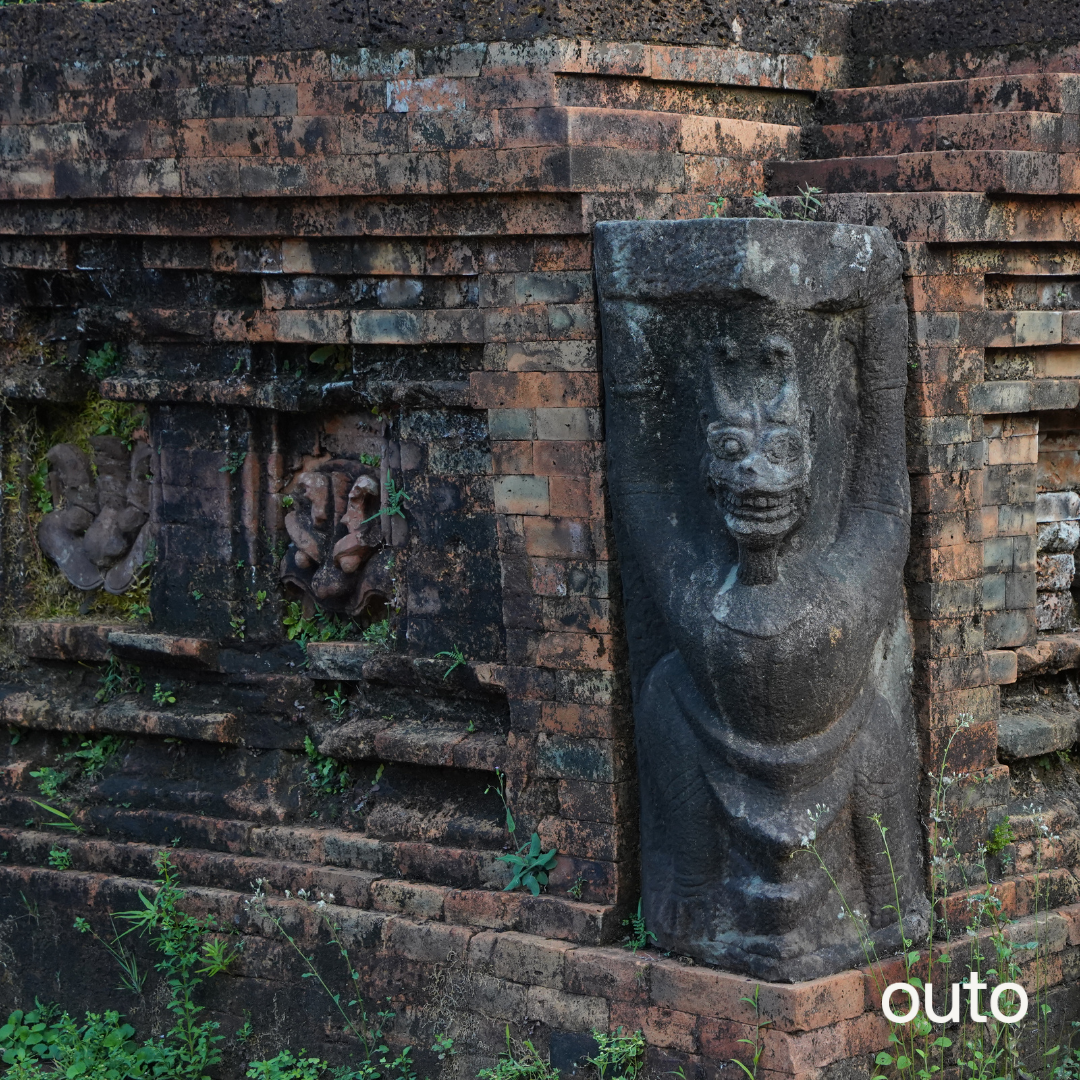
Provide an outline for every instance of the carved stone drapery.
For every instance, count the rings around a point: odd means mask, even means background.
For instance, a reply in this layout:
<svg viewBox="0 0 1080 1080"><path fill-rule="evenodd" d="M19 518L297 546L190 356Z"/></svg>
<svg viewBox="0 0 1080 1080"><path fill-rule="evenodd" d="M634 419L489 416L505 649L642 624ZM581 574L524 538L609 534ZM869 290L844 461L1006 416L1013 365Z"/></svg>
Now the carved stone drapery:
<svg viewBox="0 0 1080 1080"><path fill-rule="evenodd" d="M595 260L602 321L609 473L630 650L641 801L642 887L646 921L663 948L770 980L800 980L836 971L862 958L859 935L812 854L792 855L810 833L852 907L866 916L882 949L898 944L892 879L873 814L886 826L909 936L925 923L920 834L916 814L916 751L910 691L911 644L901 587L911 517L903 433L907 326L896 244L882 228L758 219L607 223L596 226Z"/></svg>

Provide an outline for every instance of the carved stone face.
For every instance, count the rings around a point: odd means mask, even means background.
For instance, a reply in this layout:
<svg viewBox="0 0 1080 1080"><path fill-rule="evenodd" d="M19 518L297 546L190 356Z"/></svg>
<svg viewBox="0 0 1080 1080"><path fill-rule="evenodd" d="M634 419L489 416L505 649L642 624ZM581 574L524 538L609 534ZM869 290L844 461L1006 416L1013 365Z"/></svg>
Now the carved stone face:
<svg viewBox="0 0 1080 1080"><path fill-rule="evenodd" d="M778 543L796 527L807 509L811 457L808 431L800 405L797 384L785 377L776 392L776 380L762 380L736 394L717 383L715 390L720 419L708 425L706 433L710 454L707 470L728 529L737 540ZM766 352L782 351L775 338L768 340ZM766 389L771 381L773 394Z"/></svg>

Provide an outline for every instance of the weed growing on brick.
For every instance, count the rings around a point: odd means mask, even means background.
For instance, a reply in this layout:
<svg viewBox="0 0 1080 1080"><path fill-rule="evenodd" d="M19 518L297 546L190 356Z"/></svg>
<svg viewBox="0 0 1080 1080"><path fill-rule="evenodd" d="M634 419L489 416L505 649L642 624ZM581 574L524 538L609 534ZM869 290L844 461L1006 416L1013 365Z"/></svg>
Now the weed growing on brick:
<svg viewBox="0 0 1080 1080"><path fill-rule="evenodd" d="M624 1034L623 1026L619 1026L613 1033L606 1033L593 1028L592 1035L598 1046L596 1055L587 1059L587 1063L596 1069L598 1080L636 1080L643 1068L646 1043L642 1032L638 1030L631 1034Z"/></svg>
<svg viewBox="0 0 1080 1080"><path fill-rule="evenodd" d="M113 957L120 969L121 975L121 983L119 988L140 996L143 992L148 974L140 970L135 954L122 942L122 935L117 931L114 918L110 916L113 938L111 942L99 935L85 918L77 917L74 922L74 929L80 933L87 933Z"/></svg>
<svg viewBox="0 0 1080 1080"><path fill-rule="evenodd" d="M312 641L320 642L344 640L356 631L357 627L353 620L339 617L325 612L317 608L313 616L309 617L304 615L301 603L296 601L289 601L286 605L282 621L288 640L294 640L305 646Z"/></svg>
<svg viewBox="0 0 1080 1080"><path fill-rule="evenodd" d="M129 924L129 931L149 936L161 957L155 968L164 975L171 996L166 1008L175 1016L175 1023L156 1046L168 1076L193 1080L201 1080L221 1059L219 1023L200 1019L203 1008L196 1003L196 992L203 981L227 969L239 954L239 947L232 947L215 936L217 926L213 916L196 917L180 911L181 898L177 870L164 850L156 858L157 888L152 898L139 891L142 908L116 913L118 919Z"/></svg>
<svg viewBox="0 0 1080 1080"><path fill-rule="evenodd" d="M152 696L153 703L160 706L175 704L177 699L173 691L167 688L161 683L156 683Z"/></svg>
<svg viewBox="0 0 1080 1080"><path fill-rule="evenodd" d="M636 954L639 950L647 948L651 942L656 942L656 935L651 931L647 929L645 920L642 910L643 901L640 897L636 911L627 919L622 920L622 926L630 926L630 932L624 946Z"/></svg>
<svg viewBox="0 0 1080 1080"><path fill-rule="evenodd" d="M340 723L344 718L348 708L348 697L339 681L332 692L323 694L323 699L330 717L336 722Z"/></svg>
<svg viewBox="0 0 1080 1080"><path fill-rule="evenodd" d="M336 1074L334 1080L416 1080L411 1057L412 1049L409 1045L392 1057L385 1036L395 1017L394 1011L381 1010L369 1015L359 993L360 973L353 967L343 940L343 931L330 910L335 896L320 893L316 899L301 888L295 897L314 913L328 935L329 944L336 948L344 966L348 996L335 992L310 954L304 951L288 930L284 921L269 906L264 879L256 879L252 895L246 901L249 911L272 926L302 960L306 970L301 977L313 979L336 1011L342 1032L359 1042L358 1060L349 1068ZM307 1076L322 1077L322 1071L294 1073L269 1071L271 1067L289 1066L280 1053L275 1060L249 1063L248 1077L295 1077L299 1080L307 1080ZM311 1068L326 1067L325 1062L317 1063ZM293 899L286 890L286 899Z"/></svg>
<svg viewBox="0 0 1080 1080"><path fill-rule="evenodd" d="M1017 941L985 862L990 846L983 846L974 867L982 881L967 898L970 920L965 928L966 948L952 948L952 929L947 917L951 871L958 871L965 889L972 887L953 833L948 788L965 774L949 775L946 765L955 738L973 723L971 716L961 715L958 719L942 756L939 773L929 775L935 786L931 796L929 840L931 891L930 919L923 951L905 934L895 870L892 875L896 903L885 908L896 913L902 946L903 981L927 998L935 979L958 983L961 956L980 985L1008 983L1034 985L1034 1008L1026 1021L1004 1024L989 1016L982 1023L967 1019L973 1010L960 1010L959 990L954 992L957 1008L940 1018L916 999L914 1016L905 1023L891 1023L890 1049L877 1054L875 1065L890 1072L876 1074L872 1080L926 1080L956 1068L964 1080L1068 1080L1080 1071L1080 1052L1070 1044L1050 1046L1048 988L1045 969L1046 951L1041 937L1040 902L1044 921L1049 908L1048 883L1044 884L1038 844L1034 886L1033 941ZM875 950L868 915L851 907L816 846L816 825L826 808L807 811L812 826L801 847L815 856L841 902L841 917L854 920L867 964L880 996L890 981ZM892 866L886 827L876 815L870 818L881 836L884 853ZM1046 841L1056 840L1034 806L1028 807ZM950 1023L953 1037L935 1031L935 1024ZM1007 846L1006 831L994 832L1002 850ZM1015 1015L1016 1001L1004 1011ZM1022 1056L1022 1041L1027 1051L1027 1061Z"/></svg>
<svg viewBox="0 0 1080 1080"><path fill-rule="evenodd" d="M341 765L339 761L320 752L309 735L305 735L304 746L310 767L307 776L308 786L318 795L334 795L343 793L349 788L351 780L348 768Z"/></svg>
<svg viewBox="0 0 1080 1080"><path fill-rule="evenodd" d="M99 703L106 704L127 693L142 693L145 684L140 676L140 667L126 663L114 656L110 656L109 662L102 674L100 681L100 688L94 696Z"/></svg>
<svg viewBox="0 0 1080 1080"><path fill-rule="evenodd" d="M447 658L450 662L443 676L444 681L457 668L465 665L467 661L461 649L455 644L451 650L446 650L440 651L435 654L435 658Z"/></svg>
<svg viewBox="0 0 1080 1080"><path fill-rule="evenodd" d="M72 857L69 849L55 847L50 850L48 857L48 864L51 868L63 871L71 869L72 863Z"/></svg>
<svg viewBox="0 0 1080 1080"><path fill-rule="evenodd" d="M519 1041L511 1039L509 1025L506 1025L506 1049L499 1057L494 1068L480 1070L477 1075L479 1080L558 1080L559 1073L543 1057L530 1040L526 1039Z"/></svg>

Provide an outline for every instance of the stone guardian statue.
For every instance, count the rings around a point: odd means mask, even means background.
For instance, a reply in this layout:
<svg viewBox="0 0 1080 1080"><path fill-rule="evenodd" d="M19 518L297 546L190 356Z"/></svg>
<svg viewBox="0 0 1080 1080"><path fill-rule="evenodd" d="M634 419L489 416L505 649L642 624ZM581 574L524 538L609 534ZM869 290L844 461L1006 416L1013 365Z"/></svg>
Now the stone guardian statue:
<svg viewBox="0 0 1080 1080"><path fill-rule="evenodd" d="M595 228L595 263L601 310L609 477L630 654L641 805L642 892L646 922L661 948L770 981L819 977L864 961L859 932L814 857L801 849L811 838L882 956L900 947L896 894L908 939L924 938L927 912L917 809L917 751L910 691L912 649L902 586L911 519L904 432L907 324L897 247L885 229L841 224L755 219L602 223ZM887 830L891 869L877 822Z"/></svg>

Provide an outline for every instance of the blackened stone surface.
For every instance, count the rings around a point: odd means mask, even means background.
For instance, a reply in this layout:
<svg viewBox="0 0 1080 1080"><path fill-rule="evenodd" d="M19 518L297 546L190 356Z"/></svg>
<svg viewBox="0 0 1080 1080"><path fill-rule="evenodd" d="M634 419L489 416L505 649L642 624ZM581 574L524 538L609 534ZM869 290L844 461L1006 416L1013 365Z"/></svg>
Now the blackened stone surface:
<svg viewBox="0 0 1080 1080"><path fill-rule="evenodd" d="M557 36L613 40L732 45L763 51L839 53L846 47L849 5L811 0L697 0L679 6L656 0L628 4L620 0L539 0L528 4L505 0L412 0L409 4L387 0L246 0L233 4L200 4L190 0L128 0L103 4L56 3L0 8L0 59L4 61L69 61L87 57L238 55L323 48L338 50L405 45L448 46L461 43Z"/></svg>
<svg viewBox="0 0 1080 1080"><path fill-rule="evenodd" d="M892 0L885 3L872 1L857 4L852 13L852 41L874 48L886 47L892 55L924 57L931 53L1008 48L1023 52L1023 47L1080 40L1080 7L1071 0L1033 0L1019 5L1005 0L966 0L961 4L945 0Z"/></svg>
<svg viewBox="0 0 1080 1080"><path fill-rule="evenodd" d="M910 641L904 615L901 576L907 551L910 508L904 446L906 320L897 247L883 228L760 219L598 224L595 253L602 318L610 485L626 604L640 776L644 913L662 948L775 981L813 978L841 969L862 957L858 933L812 854L791 855L812 835L851 907L868 915L881 946L897 945L891 876L871 814L887 826L909 932L924 919L910 684Z"/></svg>

